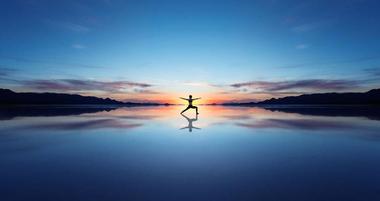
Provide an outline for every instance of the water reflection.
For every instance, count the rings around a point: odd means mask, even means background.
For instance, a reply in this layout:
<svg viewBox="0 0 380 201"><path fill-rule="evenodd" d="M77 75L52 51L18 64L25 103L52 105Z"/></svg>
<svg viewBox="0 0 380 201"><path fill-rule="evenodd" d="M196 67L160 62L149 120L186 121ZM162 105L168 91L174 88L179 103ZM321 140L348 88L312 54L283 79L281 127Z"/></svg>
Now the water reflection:
<svg viewBox="0 0 380 201"><path fill-rule="evenodd" d="M178 112L182 109L178 107L99 107L89 106L87 107L47 106L25 107L0 107L0 131L11 131L17 129L32 129L36 130L40 129L51 130L90 130L111 128L118 129L129 129L147 126L151 124L159 124L168 127L187 129L191 133L194 129L207 128L212 128L224 125L232 127L240 127L252 129L276 129L298 131L296 130L311 131L340 131L349 130L353 132L361 129L365 131L373 131L379 129L379 124L375 122L380 120L380 107L318 106L296 106L288 107L284 106L248 107L225 107L217 106L203 107L202 121L200 121L197 116L191 118L185 115L181 115L187 122L187 126L181 128L183 122L178 117ZM197 121L197 126L193 125Z"/></svg>
<svg viewBox="0 0 380 201"><path fill-rule="evenodd" d="M314 131L318 130L347 129L351 129L355 128L355 126L350 124L349 125L343 122L313 119L266 119L264 120L260 120L249 123L236 123L237 126L241 126L254 129L273 128L283 129L300 130L307 130Z"/></svg>
<svg viewBox="0 0 380 201"><path fill-rule="evenodd" d="M295 113L305 115L321 116L340 117L364 117L373 120L380 120L380 107L376 106L319 106L310 106L300 105L298 106L264 106L265 109L272 111L276 111L290 113Z"/></svg>
<svg viewBox="0 0 380 201"><path fill-rule="evenodd" d="M109 112L109 111L117 109L117 107L107 106L0 106L0 120L10 120L17 117L43 117L62 116L75 115L79 115L87 113L96 113L104 111Z"/></svg>
<svg viewBox="0 0 380 201"><path fill-rule="evenodd" d="M99 129L108 128L129 129L134 128L144 125L140 123L134 123L126 122L116 119L95 119L97 120L93 120L74 122L70 121L62 122L49 123L43 124L45 123L33 125L27 128L40 129L63 130L80 130Z"/></svg>
<svg viewBox="0 0 380 201"><path fill-rule="evenodd" d="M180 200L278 200L278 195L285 201L310 200L310 194L314 195L313 200L379 200L380 170L380 125L373 108L352 109L326 108L327 109L299 108L221 107L217 106L202 107L202 117L178 115L182 107L173 107L101 108L30 108L25 111L21 108L12 108L0 109L0 113L3 118L0 122L0 200L99 200ZM201 128L202 135L183 135L183 132L191 132Z"/></svg>
<svg viewBox="0 0 380 201"><path fill-rule="evenodd" d="M299 106L295 107L225 107L217 106L203 107L202 120L199 120L198 115L191 117L182 114L182 116L187 122L187 126L183 126L183 121L177 117L181 107L118 107L106 108L86 107L82 108L76 107L62 107L64 106L50 107L39 106L37 107L18 107L0 108L0 114L1 118L4 122L0 124L0 130L2 134L18 130L48 130L63 131L113 129L121 129L125 131L141 127L144 129L152 125L162 125L173 129L177 128L186 129L191 132L195 129L205 128L210 129L215 129L222 126L228 126L231 131L239 127L253 130L274 129L291 131L296 132L298 130L310 132L327 131L350 131L345 135L356 134L358 130L362 130L360 136L371 135L371 139L379 129L377 114L378 107L304 107ZM196 121L198 125L194 125Z"/></svg>
<svg viewBox="0 0 380 201"><path fill-rule="evenodd" d="M180 128L181 130L184 129L188 129L190 133L191 131L192 133L192 129L202 129L194 126L193 127L193 122L197 121L198 119L198 115L197 113L195 118L190 118L186 116L186 115L182 113L181 116L183 116L188 122L188 126Z"/></svg>

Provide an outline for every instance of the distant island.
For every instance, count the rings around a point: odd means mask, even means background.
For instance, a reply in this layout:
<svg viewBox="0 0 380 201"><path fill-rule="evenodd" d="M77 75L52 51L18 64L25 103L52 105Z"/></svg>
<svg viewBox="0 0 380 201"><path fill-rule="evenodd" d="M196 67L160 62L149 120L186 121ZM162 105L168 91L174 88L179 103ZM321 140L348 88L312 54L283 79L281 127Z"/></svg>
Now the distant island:
<svg viewBox="0 0 380 201"><path fill-rule="evenodd" d="M123 102L115 100L108 98L101 98L90 96L85 96L74 94L52 93L34 93L30 92L22 93L18 93L8 89L0 89L0 104L5 105L109 105L132 106L146 106L165 105L158 103L145 103L127 102Z"/></svg>
<svg viewBox="0 0 380 201"><path fill-rule="evenodd" d="M369 91L362 93L328 93L310 94L306 94L298 96L291 96L280 98L274 98L258 102L231 103L224 103L221 105L234 106L246 106L269 105L327 105L380 105L380 89L373 89Z"/></svg>

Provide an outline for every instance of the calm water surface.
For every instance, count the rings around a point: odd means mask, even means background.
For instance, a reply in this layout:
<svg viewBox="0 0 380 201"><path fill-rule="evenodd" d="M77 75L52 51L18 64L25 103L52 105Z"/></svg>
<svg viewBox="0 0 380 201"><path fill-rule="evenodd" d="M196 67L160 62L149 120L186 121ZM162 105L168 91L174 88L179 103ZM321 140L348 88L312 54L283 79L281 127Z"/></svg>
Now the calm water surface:
<svg viewBox="0 0 380 201"><path fill-rule="evenodd" d="M316 201L376 201L380 199L380 108L346 107L300 107L260 108L200 106L200 114L197 119L193 111L188 111L185 116L178 115L181 107L105 108L41 107L0 107L0 201L39 200L91 201L100 200L116 201L121 200L222 200L295 201L299 200Z"/></svg>

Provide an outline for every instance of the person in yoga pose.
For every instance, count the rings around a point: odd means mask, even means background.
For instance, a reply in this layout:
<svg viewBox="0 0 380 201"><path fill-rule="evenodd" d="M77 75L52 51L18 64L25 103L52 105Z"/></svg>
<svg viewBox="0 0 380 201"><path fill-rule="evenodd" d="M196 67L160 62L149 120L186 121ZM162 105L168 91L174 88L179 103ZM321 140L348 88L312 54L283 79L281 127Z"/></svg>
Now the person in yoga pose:
<svg viewBox="0 0 380 201"><path fill-rule="evenodd" d="M197 115L199 114L198 111L198 107L194 106L193 103L194 100L198 100L202 98L194 98L193 100L192 95L189 95L189 99L188 99L181 97L180 98L184 100L188 101L188 105L187 108L184 109L180 114L184 113L186 111L191 108L194 109L196 109L196 113Z"/></svg>

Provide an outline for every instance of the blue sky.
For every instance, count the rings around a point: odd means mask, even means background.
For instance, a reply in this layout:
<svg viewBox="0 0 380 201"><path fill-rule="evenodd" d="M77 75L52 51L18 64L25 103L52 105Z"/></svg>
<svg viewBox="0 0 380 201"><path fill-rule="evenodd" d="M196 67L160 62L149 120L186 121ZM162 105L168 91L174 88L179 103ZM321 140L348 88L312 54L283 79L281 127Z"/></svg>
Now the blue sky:
<svg viewBox="0 0 380 201"><path fill-rule="evenodd" d="M116 0L62 1L14 0L16 1L0 1L0 86L18 91L36 91L65 92L116 98L122 100L167 100L191 93L205 97L211 100L256 100L294 94L337 91L362 91L380 87L380 12L380 3L374 0L298 1L263 0L255 1L120 1Z"/></svg>

